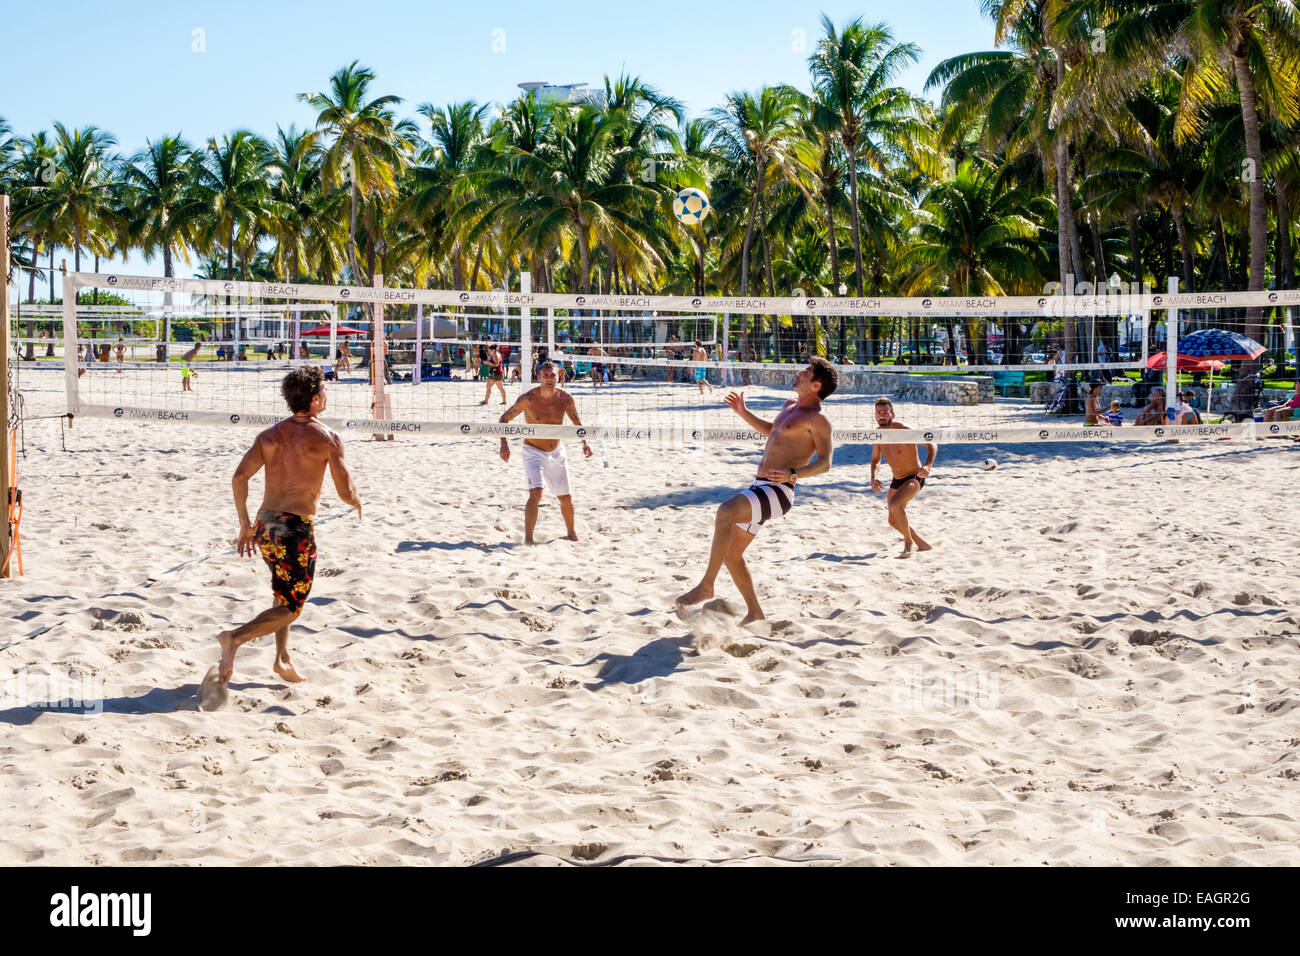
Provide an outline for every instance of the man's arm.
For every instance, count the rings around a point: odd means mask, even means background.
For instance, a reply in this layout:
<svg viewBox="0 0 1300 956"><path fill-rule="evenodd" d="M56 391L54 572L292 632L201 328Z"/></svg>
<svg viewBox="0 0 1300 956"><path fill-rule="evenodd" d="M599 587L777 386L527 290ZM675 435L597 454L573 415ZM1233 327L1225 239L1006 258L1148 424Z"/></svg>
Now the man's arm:
<svg viewBox="0 0 1300 956"><path fill-rule="evenodd" d="M743 420L756 430L766 436L770 436L773 424L757 417L745 407L743 392L733 392L728 393L724 400Z"/></svg>
<svg viewBox="0 0 1300 956"><path fill-rule="evenodd" d="M566 407L566 414L576 426L581 427L582 424L579 418L576 406L576 402L571 394L569 395ZM585 437L581 442L585 457L592 457L593 453Z"/></svg>
<svg viewBox="0 0 1300 956"><path fill-rule="evenodd" d="M344 457L344 446L341 437L331 431L329 438L329 465L336 491L343 502L355 508L359 519L362 517L362 506L348 466Z"/></svg>
<svg viewBox="0 0 1300 956"><path fill-rule="evenodd" d="M517 399L499 418L499 423L507 423L520 414L525 410L530 400L531 391L521 394ZM500 440L499 455L504 462L509 462L509 447L506 437L502 436Z"/></svg>
<svg viewBox="0 0 1300 956"><path fill-rule="evenodd" d="M241 556L252 556L254 547L252 528L247 508L247 496L250 479L265 465L261 447L262 435L259 434L238 465L232 479L232 489L239 522L237 553Z"/></svg>
<svg viewBox="0 0 1300 956"><path fill-rule="evenodd" d="M927 460L925 464L918 473L922 478L929 476L933 468L937 454L937 444L933 443L926 443L922 446L927 450Z"/></svg>
<svg viewBox="0 0 1300 956"><path fill-rule="evenodd" d="M873 491L880 491L883 487L876 477L878 468L882 455L882 448L880 444L873 444L873 449L870 467L870 486Z"/></svg>

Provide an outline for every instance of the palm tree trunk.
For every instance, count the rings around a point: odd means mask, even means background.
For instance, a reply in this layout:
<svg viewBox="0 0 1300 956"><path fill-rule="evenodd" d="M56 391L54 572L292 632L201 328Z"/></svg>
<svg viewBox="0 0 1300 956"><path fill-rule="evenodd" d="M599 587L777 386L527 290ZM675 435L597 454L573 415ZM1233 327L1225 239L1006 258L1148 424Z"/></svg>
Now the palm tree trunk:
<svg viewBox="0 0 1300 956"><path fill-rule="evenodd" d="M1232 55L1232 62L1238 84L1247 157L1249 161L1249 214L1250 260L1248 279L1248 291L1262 291L1264 287L1267 243L1267 224L1263 177L1264 171L1257 105L1257 97L1250 68L1244 58ZM1246 310L1245 335L1258 340L1261 333L1262 308L1252 307ZM1239 373L1237 395L1242 394L1242 387L1255 373L1259 366L1258 360L1251 360L1243 363ZM1239 405L1234 394L1234 405Z"/></svg>
<svg viewBox="0 0 1300 956"><path fill-rule="evenodd" d="M1291 232L1291 211L1288 190L1280 175L1275 183L1278 235L1278 287L1282 289L1294 289L1294 251ZM1292 331L1293 345L1300 342L1300 338L1297 338L1296 309L1289 306L1283 312ZM1296 363L1296 379L1300 381L1300 356ZM1279 367L1285 364L1279 360Z"/></svg>
<svg viewBox="0 0 1300 956"><path fill-rule="evenodd" d="M864 297L864 275L858 195L857 159L855 145L845 140L844 145L848 160L850 177L851 211L855 264L855 284L858 297Z"/></svg>
<svg viewBox="0 0 1300 956"><path fill-rule="evenodd" d="M1056 170L1055 184L1058 228L1058 245L1059 279L1063 294L1072 295L1074 291L1072 276L1074 272L1069 237L1069 221L1072 216L1072 206L1067 197L1065 171L1069 161L1067 143L1063 135L1058 137L1054 147L1054 158ZM1072 316L1066 314L1063 321L1063 360L1067 364L1073 360L1074 320Z"/></svg>
<svg viewBox="0 0 1300 956"><path fill-rule="evenodd" d="M760 162L756 179L755 194L751 204L751 209L746 234L742 244L741 271L741 296L747 295L749 275L749 257L758 209L762 178L762 165Z"/></svg>
<svg viewBox="0 0 1300 956"><path fill-rule="evenodd" d="M835 221L833 205L828 194L824 192L822 196L826 212L828 227L828 239L832 276L832 294L837 296L840 282L839 269L838 250L835 235Z"/></svg>
<svg viewBox="0 0 1300 956"><path fill-rule="evenodd" d="M1127 216L1131 258L1131 263L1130 267L1132 283L1136 286L1140 286L1144 278L1141 266L1140 247L1138 235L1138 217L1136 211L1130 211ZM1135 288L1133 292L1141 292L1140 288Z"/></svg>

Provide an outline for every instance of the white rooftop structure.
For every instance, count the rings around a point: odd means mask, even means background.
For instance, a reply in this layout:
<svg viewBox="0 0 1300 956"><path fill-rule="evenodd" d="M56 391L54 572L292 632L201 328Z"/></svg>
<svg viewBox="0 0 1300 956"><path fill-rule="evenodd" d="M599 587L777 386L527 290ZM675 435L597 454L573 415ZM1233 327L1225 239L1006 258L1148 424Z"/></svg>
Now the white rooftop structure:
<svg viewBox="0 0 1300 956"><path fill-rule="evenodd" d="M545 103L560 102L604 104L604 90L590 89L587 83L579 82L564 84L552 84L546 81L530 81L517 84L524 91L533 92L539 102Z"/></svg>

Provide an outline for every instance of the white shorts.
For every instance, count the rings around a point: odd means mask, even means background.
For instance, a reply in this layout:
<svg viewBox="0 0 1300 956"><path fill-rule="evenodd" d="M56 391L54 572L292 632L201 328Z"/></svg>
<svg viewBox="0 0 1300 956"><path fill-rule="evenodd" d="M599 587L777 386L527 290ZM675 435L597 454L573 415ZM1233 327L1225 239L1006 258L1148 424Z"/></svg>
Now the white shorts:
<svg viewBox="0 0 1300 956"><path fill-rule="evenodd" d="M737 522L736 526L749 534L756 535L761 525L774 518L783 517L792 507L794 496L794 484L780 484L764 479L757 479L742 495L748 500L751 510L750 522Z"/></svg>
<svg viewBox="0 0 1300 956"><path fill-rule="evenodd" d="M543 479L554 495L561 496L571 495L567 459L563 443L550 452L545 452L531 445L523 444L523 459L527 488L543 488Z"/></svg>

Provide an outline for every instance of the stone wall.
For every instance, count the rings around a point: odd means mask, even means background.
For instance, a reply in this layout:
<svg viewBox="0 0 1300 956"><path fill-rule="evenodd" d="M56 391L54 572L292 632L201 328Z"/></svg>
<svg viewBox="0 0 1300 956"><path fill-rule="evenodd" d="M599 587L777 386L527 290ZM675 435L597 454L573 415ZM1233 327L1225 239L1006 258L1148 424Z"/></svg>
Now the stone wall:
<svg viewBox="0 0 1300 956"><path fill-rule="evenodd" d="M973 405L994 400L993 378L986 376L927 376L853 370L854 366L836 366L839 376L839 390L845 394L887 395L896 400L953 405ZM794 377L794 369L784 369L779 371L755 370L750 372L751 380L756 384L771 387L789 387Z"/></svg>

